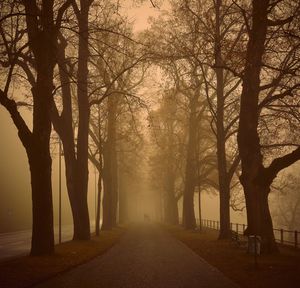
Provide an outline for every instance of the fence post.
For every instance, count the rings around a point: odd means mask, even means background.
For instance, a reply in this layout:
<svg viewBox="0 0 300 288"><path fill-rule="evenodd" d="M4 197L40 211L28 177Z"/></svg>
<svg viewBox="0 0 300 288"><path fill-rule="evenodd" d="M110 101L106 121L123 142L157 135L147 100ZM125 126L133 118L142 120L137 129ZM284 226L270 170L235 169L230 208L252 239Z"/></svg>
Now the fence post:
<svg viewBox="0 0 300 288"><path fill-rule="evenodd" d="M236 231L238 234L238 223L236 223Z"/></svg>
<svg viewBox="0 0 300 288"><path fill-rule="evenodd" d="M219 230L219 221L217 221L217 230Z"/></svg>
<svg viewBox="0 0 300 288"><path fill-rule="evenodd" d="M285 243L284 242L283 235L283 229L280 229L280 236L281 244Z"/></svg>
<svg viewBox="0 0 300 288"><path fill-rule="evenodd" d="M231 222L230 224L230 229L233 230L232 228L233 224Z"/></svg>
<svg viewBox="0 0 300 288"><path fill-rule="evenodd" d="M294 245L295 243L295 248L299 247L298 246L298 233L296 229L294 233L296 234L294 234L295 238L295 242Z"/></svg>
<svg viewBox="0 0 300 288"><path fill-rule="evenodd" d="M245 231L245 224L243 224L243 234Z"/></svg>
<svg viewBox="0 0 300 288"><path fill-rule="evenodd" d="M213 229L215 229L215 219L213 222Z"/></svg>

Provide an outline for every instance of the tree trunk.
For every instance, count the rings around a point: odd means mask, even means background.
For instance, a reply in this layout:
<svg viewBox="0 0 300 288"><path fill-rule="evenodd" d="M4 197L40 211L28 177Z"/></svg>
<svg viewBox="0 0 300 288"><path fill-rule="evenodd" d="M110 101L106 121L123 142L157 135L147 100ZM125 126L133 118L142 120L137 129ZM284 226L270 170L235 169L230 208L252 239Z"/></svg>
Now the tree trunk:
<svg viewBox="0 0 300 288"><path fill-rule="evenodd" d="M97 236L99 235L100 231L100 224L101 210L101 206L102 188L102 176L101 178L102 173L100 174L99 172L98 181L98 186L97 201L96 216L95 231ZM100 160L100 164L102 167L102 164ZM101 168L98 170L102 170Z"/></svg>
<svg viewBox="0 0 300 288"><path fill-rule="evenodd" d="M124 171L120 170L119 177L118 176L119 182L119 223L121 223L123 224L128 222L128 198L127 200L128 194L128 189L127 187L129 183L126 180L126 175Z"/></svg>
<svg viewBox="0 0 300 288"><path fill-rule="evenodd" d="M81 231L81 229L86 230L88 226L81 224L82 221L80 212L78 212L88 208L81 207L85 201L82 203L80 196L75 194L81 193L78 189L77 183L78 163L76 156L75 144L73 126L72 97L70 83L70 75L68 72L67 60L65 54L65 48L67 47L67 43L61 34L60 39L60 43L58 46L58 58L60 78L62 86L62 94L63 110L60 117L54 102L53 104L52 117L53 125L61 140L63 145L67 189L71 207L74 228L73 239L83 240L90 238L87 237L88 231ZM83 117L88 117L86 113L82 113ZM85 212L83 217L86 217L87 213ZM82 136L82 130L80 130Z"/></svg>
<svg viewBox="0 0 300 288"><path fill-rule="evenodd" d="M189 133L187 147L187 156L185 176L185 184L183 196L183 224L184 228L189 229L194 229L196 226L196 222L194 210L194 196L196 172L196 156L195 154L197 134L197 128L198 126L196 120L196 106L197 100L195 95L190 104L190 110L191 108L189 123Z"/></svg>
<svg viewBox="0 0 300 288"><path fill-rule="evenodd" d="M112 187L111 182L112 182L111 177L111 164L109 155L109 150L107 146L107 143L105 143L103 154L104 156L103 179L104 192L103 197L103 213L102 230L108 230L112 229L113 224L112 223L112 200L112 190L111 192Z"/></svg>
<svg viewBox="0 0 300 288"><path fill-rule="evenodd" d="M118 164L117 155L115 137L116 139L116 129L114 132L114 142L112 145L111 150L112 148L111 159L112 163L111 165L112 171L111 169L112 177L112 223L113 227L117 226L118 208L118 202L119 197L118 186Z"/></svg>
<svg viewBox="0 0 300 288"><path fill-rule="evenodd" d="M37 255L50 254L54 253L53 207L52 196L51 169L51 159L49 147L50 131L50 124L48 121L48 132L44 131L46 137L42 137L38 136L38 144L31 147L30 146L28 155L31 175L32 199L32 214L33 218L32 231L31 255ZM44 128L47 128L43 125Z"/></svg>
<svg viewBox="0 0 300 288"><path fill-rule="evenodd" d="M248 227L244 233L248 235L256 235L262 237L262 252L272 252L277 251L268 204L268 195L272 181L263 165L263 159L260 148L258 130L258 123L259 111L260 73L262 65L262 58L264 53L267 30L268 12L269 0L253 0L252 24L252 28L249 35L249 39L247 48L245 69L243 81L243 86L241 98L240 120L238 131L238 143L241 160L242 172L240 179L243 186L245 195L248 221Z"/></svg>
<svg viewBox="0 0 300 288"><path fill-rule="evenodd" d="M80 3L81 10L78 16L79 30L78 66L77 80L78 82L77 87L78 109L79 114L77 148L77 160L75 168L75 198L77 202L78 216L78 225L74 226L74 239L81 240L90 240L90 224L87 200L88 178L88 148L89 126L90 109L88 95L87 78L88 80L88 65L89 49L88 45L89 31L88 23L89 9L90 4L85 1L81 0Z"/></svg>
<svg viewBox="0 0 300 288"><path fill-rule="evenodd" d="M215 63L217 68L215 69L217 82L217 117L216 121L217 131L217 150L218 172L219 191L220 203L220 228L219 239L225 239L231 237L230 228L230 181L228 178L227 170L226 151L226 146L225 148L226 141L224 125L224 81L223 68L220 68L223 64L221 49L221 32L220 34L221 26L221 22L220 9L222 5L222 0L217 0L215 6L216 19L215 38Z"/></svg>
<svg viewBox="0 0 300 288"><path fill-rule="evenodd" d="M164 205L164 211L165 209L164 215L165 219L164 220L167 224L176 225L180 224L179 223L179 219L177 202L175 198L175 185L174 180L175 182L175 177L173 171L172 172L173 167L168 167L166 183L166 189Z"/></svg>
<svg viewBox="0 0 300 288"><path fill-rule="evenodd" d="M245 235L257 235L261 237L261 249L262 253L270 253L278 251L275 240L273 229L272 219L270 214L268 202L268 196L270 191L269 187L257 184L251 184L256 181L244 181L243 186L246 200L247 214L248 226L245 231Z"/></svg>
<svg viewBox="0 0 300 288"><path fill-rule="evenodd" d="M52 199L52 193L51 174L52 162L50 152L51 116L52 95L53 83L53 73L55 62L54 55L56 39L56 34L51 21L51 17L53 21L53 7L53 3L48 3L51 7L42 7L45 9L50 9L49 14L49 23L45 25L43 33L41 33L39 43L32 39L32 48L35 54L36 70L37 75L36 80L36 84L32 87L33 103L33 121L32 140L31 145L26 147L31 173L33 222L32 235L31 255L53 254L54 250L53 206ZM31 29L29 20L28 25L28 32Z"/></svg>
<svg viewBox="0 0 300 288"><path fill-rule="evenodd" d="M164 212L165 219L165 223L173 225L178 225L179 223L179 218L178 211L177 202L174 196L174 195L168 193L166 198L167 198L164 204L165 204L165 214Z"/></svg>
<svg viewBox="0 0 300 288"><path fill-rule="evenodd" d="M118 192L117 166L116 143L116 120L117 100L116 95L112 95L108 97L108 117L107 140L105 144L104 155L104 187L103 210L103 220L102 229L110 229L116 225L117 221Z"/></svg>
<svg viewBox="0 0 300 288"><path fill-rule="evenodd" d="M166 162L166 169L165 186L164 209L164 221L169 224L175 225L179 225L179 219L177 202L175 198L175 179L176 181L175 171L176 163L174 163L176 160L174 153L174 119L171 114L173 109L168 112L169 114L166 120L165 127L167 130L167 144L166 151L167 149ZM168 104L172 108L173 103L172 102Z"/></svg>

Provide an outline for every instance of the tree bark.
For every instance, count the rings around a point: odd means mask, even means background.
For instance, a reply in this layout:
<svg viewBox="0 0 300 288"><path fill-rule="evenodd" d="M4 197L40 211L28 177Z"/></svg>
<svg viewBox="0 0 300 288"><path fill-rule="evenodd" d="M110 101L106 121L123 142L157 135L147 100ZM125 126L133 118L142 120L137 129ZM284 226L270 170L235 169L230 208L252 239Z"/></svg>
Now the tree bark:
<svg viewBox="0 0 300 288"><path fill-rule="evenodd" d="M97 202L96 215L95 232L97 236L99 236L100 230L100 222L101 210L101 206L102 188L102 178L100 174L99 173L98 180L98 185Z"/></svg>
<svg viewBox="0 0 300 288"><path fill-rule="evenodd" d="M107 139L104 150L104 169L103 167L104 175L104 187L103 210L103 218L102 229L106 230L111 229L116 226L117 220L118 193L117 163L116 146L116 118L117 102L116 95L112 94L112 95L108 97L108 118Z"/></svg>
<svg viewBox="0 0 300 288"><path fill-rule="evenodd" d="M119 223L121 223L123 224L128 222L128 189L127 187L129 183L126 180L126 176L125 172L121 169L118 177L119 183Z"/></svg>
<svg viewBox="0 0 300 288"><path fill-rule="evenodd" d="M179 219L177 201L175 198L175 165L174 160L175 162L174 147L174 121L172 115L168 115L167 120L166 126L167 132L167 160L166 158L167 164L166 170L165 185L164 214L165 219L164 220L167 224L178 225L179 223Z"/></svg>
<svg viewBox="0 0 300 288"><path fill-rule="evenodd" d="M50 114L52 97L52 82L54 62L48 57L52 54L48 51L49 54L39 59L42 63L37 63L37 75L36 86L32 88L34 102L33 115L33 130L31 138L31 144L25 147L27 152L31 175L32 197L32 211L33 219L32 234L31 255L53 254L54 250L53 212L52 194L51 173L52 160L50 154L50 144L51 122ZM46 47L39 47L39 49L46 49Z"/></svg>
<svg viewBox="0 0 300 288"><path fill-rule="evenodd" d="M220 31L221 27L221 20L220 11L222 4L222 0L217 0L215 4L216 21L215 36L215 64L217 68L215 70L216 74L217 94L217 117L216 121L217 133L217 150L218 172L219 189L220 205L220 228L219 239L225 239L231 237L230 226L230 179L228 179L227 167L226 152L226 146L225 148L226 141L224 125L224 80L224 72L222 67L223 63L221 49L221 35Z"/></svg>
<svg viewBox="0 0 300 288"><path fill-rule="evenodd" d="M165 204L164 210L165 210L164 214L165 220L164 218L165 223L173 225L178 225L179 223L179 219L177 202L175 198L174 183L174 179L169 178L169 179L166 181L170 183L167 184L167 189L165 197L164 206Z"/></svg>
<svg viewBox="0 0 300 288"><path fill-rule="evenodd" d="M73 240L90 240L90 226L87 199L88 177L88 141L89 121L90 111L88 95L88 59L89 55L88 42L89 33L88 30L88 14L91 1L80 1L80 10L74 2L73 8L77 17L79 29L79 37L77 83L77 98L79 118L77 140L77 149L75 149L75 142L73 129L72 108L72 99L69 75L64 50L67 44L62 35L61 36L58 56L60 77L62 85L62 90L63 110L60 117L57 110L53 103L52 119L54 127L61 139L63 144L66 171L67 187L72 212L74 228Z"/></svg>
<svg viewBox="0 0 300 288"><path fill-rule="evenodd" d="M89 126L90 108L88 94L88 69L89 47L88 48L89 29L88 24L90 1L80 0L80 6L81 10L78 16L79 34L78 63L77 82L78 80L77 89L78 107L79 119L78 123L77 156L75 186L75 193L78 206L79 223L78 227L74 227L74 239L86 240L90 240L90 226L87 200L88 178L88 148Z"/></svg>
<svg viewBox="0 0 300 288"><path fill-rule="evenodd" d="M246 63L243 81L243 87L241 97L240 119L238 133L238 144L241 158L242 172L240 179L243 186L246 200L248 227L244 233L248 235L259 235L262 239L262 252L272 252L277 251L268 204L268 197L271 181L267 180L266 170L263 166L263 159L260 148L259 137L257 129L258 125L259 110L258 109L260 78L260 73L262 65L262 58L264 53L267 30L268 8L269 0L255 0L253 3L252 26L249 37L246 56Z"/></svg>
<svg viewBox="0 0 300 288"><path fill-rule="evenodd" d="M25 146L29 161L31 175L32 195L32 205L33 219L32 234L31 255L53 254L54 250L53 209L52 197L51 168L52 163L50 153L51 114L53 79L53 74L55 63L57 32L54 26L53 9L53 1L43 2L43 12L41 16L42 29L39 28L38 21L36 13L38 9L35 1L28 2L24 1L26 13L26 20L28 33L29 43L34 55L37 73L35 86L32 88L33 102L33 127L30 144Z"/></svg>
<svg viewBox="0 0 300 288"><path fill-rule="evenodd" d="M187 147L187 155L185 175L185 183L183 197L183 224L184 228L189 229L194 229L196 226L196 222L194 208L194 195L196 174L196 157L195 152L197 141L196 142L197 136L197 119L196 110L197 96L194 96L191 100L190 107L191 111L189 121L189 133Z"/></svg>

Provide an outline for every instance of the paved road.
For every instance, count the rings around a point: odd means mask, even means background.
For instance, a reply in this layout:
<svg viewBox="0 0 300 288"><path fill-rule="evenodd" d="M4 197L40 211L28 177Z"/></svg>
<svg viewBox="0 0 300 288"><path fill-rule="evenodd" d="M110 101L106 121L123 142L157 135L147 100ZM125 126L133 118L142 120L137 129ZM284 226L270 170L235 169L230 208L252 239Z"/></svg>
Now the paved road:
<svg viewBox="0 0 300 288"><path fill-rule="evenodd" d="M95 259L68 272L62 274L48 281L35 286L35 288L85 287L92 288L96 287L111 288L185 288L238 288L232 282L217 270L208 264L201 258L183 244L170 236L155 225L149 224L147 225L137 225L129 229L129 230L119 243L103 255Z"/></svg>
<svg viewBox="0 0 300 288"><path fill-rule="evenodd" d="M10 258L22 255L26 255L30 252L31 240L31 230L25 230L21 231L7 233L0 233L0 261ZM63 225L62 228L62 241L68 241L72 239L73 233L73 225ZM58 225L55 228L55 242L58 243ZM94 222L91 225L91 231L94 231Z"/></svg>

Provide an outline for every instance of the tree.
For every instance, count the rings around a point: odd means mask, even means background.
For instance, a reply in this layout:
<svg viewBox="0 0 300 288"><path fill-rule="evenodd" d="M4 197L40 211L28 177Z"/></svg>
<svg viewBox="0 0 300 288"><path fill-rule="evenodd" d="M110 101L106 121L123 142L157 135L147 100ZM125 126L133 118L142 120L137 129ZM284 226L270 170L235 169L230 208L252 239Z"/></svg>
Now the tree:
<svg viewBox="0 0 300 288"><path fill-rule="evenodd" d="M86 240L90 239L90 226L87 199L88 175L88 141L90 109L88 87L89 32L89 10L93 1L80 1L79 6L76 1L71 1L72 7L76 18L78 29L78 49L76 81L77 90L76 94L78 113L77 141L75 146L74 132L73 125L72 89L70 80L74 71L74 67L66 57L66 50L68 43L63 34L58 35L60 40L58 58L62 98L62 108L61 115L55 101L52 102L52 121L55 129L61 138L64 150L66 170L67 187L72 211L74 227L74 232L73 239L82 240Z"/></svg>
<svg viewBox="0 0 300 288"><path fill-rule="evenodd" d="M279 227L284 228L290 231L299 231L300 209L300 197L299 193L300 181L299 177L293 175L292 171L288 173L285 173L276 178L276 179L272 185L272 191L270 194L272 200L270 204L271 212L274 222L278 228ZM289 235L292 240L294 237L294 232Z"/></svg>
<svg viewBox="0 0 300 288"><path fill-rule="evenodd" d="M240 179L243 186L246 200L248 227L245 233L248 235L259 235L262 239L262 250L265 252L272 252L277 251L276 244L274 238L272 221L268 204L268 197L270 190L270 186L277 175L279 171L289 166L300 159L300 148L291 151L280 157L273 159L269 165L265 165L260 143L259 124L259 118L262 106L266 104L283 98L289 95L294 95L299 85L292 80L298 72L299 66L293 64L294 68L293 74L286 68L291 68L291 61L283 61L288 59L282 55L276 59L283 60L276 63L273 58L273 64L268 65L269 57L271 53L267 50L269 43L278 48L275 43L282 45L284 36L292 34L291 36L296 43L288 47L283 54L287 55L292 49L295 53L295 47L298 47L299 38L294 34L293 28L298 25L292 21L297 19L297 14L299 10L299 3L293 1L288 5L286 1L254 0L252 3L252 24L248 31L249 37L247 46L243 77L243 86L241 96L240 121L238 131L238 143L241 160L242 172ZM269 83L263 85L261 84L264 71L263 67L269 67L274 72L277 66L277 72ZM278 36L273 43L267 37L269 32ZM278 11L279 7L283 9L285 15L278 15ZM266 97L264 93L269 87L270 89ZM278 35L281 31L285 31L282 35ZM261 99L264 94L265 98ZM277 90L278 86L281 90Z"/></svg>
<svg viewBox="0 0 300 288"><path fill-rule="evenodd" d="M98 152L102 154L103 168L95 157L96 154L91 151L90 155L90 159L100 171L103 181L104 194L103 195L103 216L102 229L111 229L117 224L118 192L118 179L119 163L118 156L119 152L118 133L122 124L118 118L120 113L126 105L130 111L132 99L136 99L135 90L138 85L142 82L143 76L143 67L141 67L141 75L135 71L144 57L139 55L138 47L132 38L132 28L128 23L126 18L117 19L107 13L107 18L103 19L106 28L96 34L93 40L93 47L102 57L96 55L91 58L91 64L94 78L96 79L91 100L90 105L100 105L102 113L107 117L102 117L103 123L101 123L102 139L99 138L100 133L96 132L99 128L94 120L91 121L90 135L97 147L99 147ZM112 5L111 9L118 11L119 6Z"/></svg>
<svg viewBox="0 0 300 288"><path fill-rule="evenodd" d="M171 89L162 96L160 108L155 111L151 111L149 118L149 125L151 128L151 137L155 148L150 158L151 172L152 180L154 189L159 190L162 195L164 214L164 222L170 224L175 225L179 225L179 216L176 195L176 188L180 175L180 168L183 158L179 151L183 145L180 141L185 141L182 139L182 128L180 123L182 119L182 114L180 110L177 106L176 99L177 95L176 91Z"/></svg>
<svg viewBox="0 0 300 288"><path fill-rule="evenodd" d="M1 46L5 48L1 65L7 72L5 88L0 90L0 102L8 111L18 131L18 135L26 151L29 163L31 179L33 222L32 232L31 255L53 254L54 250L53 215L51 176L51 159L49 147L51 128L51 109L53 97L53 74L56 63L58 32L64 12L70 6L70 1L60 4L55 19L54 0L50 1L23 1L16 3L9 1L1 2L1 10L4 14L0 20L2 41ZM18 110L18 105L15 99L8 97L12 94L11 84L15 76L14 71L19 67L24 70L25 74L32 84L31 90L33 99L33 114L32 131L27 125ZM34 73L27 67L23 60L30 54L32 54ZM8 29L11 24L17 36L13 39Z"/></svg>
<svg viewBox="0 0 300 288"><path fill-rule="evenodd" d="M205 82L205 93L207 98L211 115L211 125L212 131L216 138L218 178L217 189L219 193L220 201L220 231L219 238L221 239L230 237L231 233L230 228L230 187L233 175L239 163L239 159L236 141L233 141L233 137L236 133L238 117L238 94L235 92L239 89L241 81L237 75L225 70L224 67L235 55L240 38L245 34L244 27L240 20L240 16L236 8L231 1L197 1L183 0L181 6L183 15L196 23L196 28L193 32L197 38L199 48L195 51L188 49L189 53L201 68L203 77Z"/></svg>

